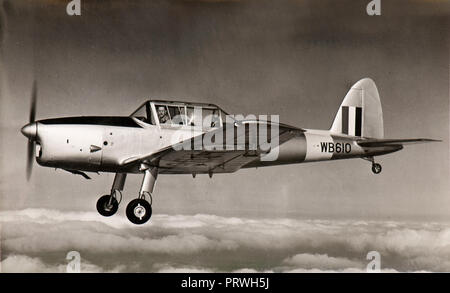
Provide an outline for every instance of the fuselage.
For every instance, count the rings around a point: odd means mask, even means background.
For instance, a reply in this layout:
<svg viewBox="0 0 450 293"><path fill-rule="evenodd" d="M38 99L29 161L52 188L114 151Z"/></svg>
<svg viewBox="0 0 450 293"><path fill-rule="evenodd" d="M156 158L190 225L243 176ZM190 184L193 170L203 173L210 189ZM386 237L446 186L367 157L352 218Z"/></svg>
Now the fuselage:
<svg viewBox="0 0 450 293"><path fill-rule="evenodd" d="M135 166L127 166L123 164L125 160L158 151L179 142L203 133L202 130L195 130L191 127L186 125L148 125L133 117L128 116L120 117L85 117L70 117L40 120L36 122L36 161L43 166L72 170L100 172L119 172L138 173L139 169ZM402 146L398 145L368 148L359 146L357 142L357 137L333 133L325 130L306 130L293 138L270 151L277 154L274 160L263 160L259 157L243 167L248 168L330 160L377 156L401 150ZM174 173L191 173L181 170ZM160 169L159 173L164 174L164 169Z"/></svg>

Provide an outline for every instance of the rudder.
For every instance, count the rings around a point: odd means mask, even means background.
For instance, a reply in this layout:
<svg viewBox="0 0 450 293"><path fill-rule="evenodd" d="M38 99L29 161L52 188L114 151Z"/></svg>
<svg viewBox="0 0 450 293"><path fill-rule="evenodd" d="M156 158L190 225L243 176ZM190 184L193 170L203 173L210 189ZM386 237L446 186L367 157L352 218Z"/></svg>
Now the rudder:
<svg viewBox="0 0 450 293"><path fill-rule="evenodd" d="M331 128L330 131L335 133L374 138L384 138L383 117L381 104L377 88L373 80L369 78L364 78L355 83L347 93L337 113Z"/></svg>

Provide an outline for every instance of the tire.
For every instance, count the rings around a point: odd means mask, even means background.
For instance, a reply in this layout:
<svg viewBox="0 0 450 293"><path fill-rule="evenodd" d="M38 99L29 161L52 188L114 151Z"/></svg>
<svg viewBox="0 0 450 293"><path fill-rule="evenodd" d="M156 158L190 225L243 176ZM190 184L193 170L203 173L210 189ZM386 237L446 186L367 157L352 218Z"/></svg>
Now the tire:
<svg viewBox="0 0 450 293"><path fill-rule="evenodd" d="M134 199L127 205L126 212L127 218L133 223L139 225L146 223L150 218L152 214L152 208L149 202L143 199Z"/></svg>
<svg viewBox="0 0 450 293"><path fill-rule="evenodd" d="M382 169L381 165L377 163L374 163L372 166L372 170L374 174L377 174L381 173Z"/></svg>
<svg viewBox="0 0 450 293"><path fill-rule="evenodd" d="M97 202L97 210L102 216L109 217L113 215L117 212L118 208L119 205L117 199L113 197L112 199L110 195L103 195ZM112 205L108 206L110 202L111 199L111 204Z"/></svg>

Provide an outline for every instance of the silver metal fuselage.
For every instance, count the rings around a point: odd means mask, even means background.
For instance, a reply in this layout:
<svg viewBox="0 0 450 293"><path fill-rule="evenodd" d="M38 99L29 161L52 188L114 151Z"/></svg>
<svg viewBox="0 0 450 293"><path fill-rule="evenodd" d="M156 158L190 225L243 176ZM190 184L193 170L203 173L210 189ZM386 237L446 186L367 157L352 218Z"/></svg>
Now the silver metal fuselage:
<svg viewBox="0 0 450 293"><path fill-rule="evenodd" d="M68 117L36 121L36 160L42 166L72 170L99 172L109 172L140 173L139 169L136 165L128 166L122 163L128 159L159 151L181 141L201 134L203 131L194 131L191 126L181 125L149 125L131 117ZM265 161L258 158L243 167L246 168L298 163L374 156L399 151L403 147L399 145L365 148L358 145L356 137L331 133L330 131L314 130L307 130L303 133L293 138L270 152L277 152L277 158L272 161ZM173 173L184 174L191 172L181 170ZM165 174L165 170L161 168L158 173Z"/></svg>

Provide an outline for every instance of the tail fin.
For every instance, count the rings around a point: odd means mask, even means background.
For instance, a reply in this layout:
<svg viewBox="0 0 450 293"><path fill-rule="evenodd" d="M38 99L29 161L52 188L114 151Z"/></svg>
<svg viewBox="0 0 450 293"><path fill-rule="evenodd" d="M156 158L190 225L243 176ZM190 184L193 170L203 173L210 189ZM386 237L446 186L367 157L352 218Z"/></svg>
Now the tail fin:
<svg viewBox="0 0 450 293"><path fill-rule="evenodd" d="M373 80L369 78L364 78L355 83L351 88L345 97L337 113L334 121L330 130L331 132L355 136L375 138L384 138L383 117L381 105L378 91Z"/></svg>

